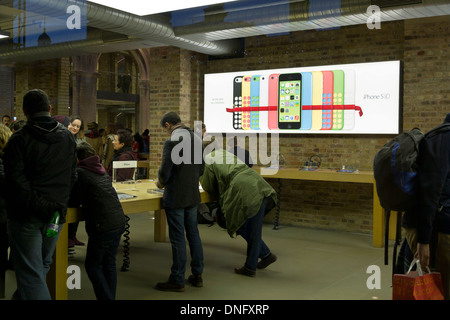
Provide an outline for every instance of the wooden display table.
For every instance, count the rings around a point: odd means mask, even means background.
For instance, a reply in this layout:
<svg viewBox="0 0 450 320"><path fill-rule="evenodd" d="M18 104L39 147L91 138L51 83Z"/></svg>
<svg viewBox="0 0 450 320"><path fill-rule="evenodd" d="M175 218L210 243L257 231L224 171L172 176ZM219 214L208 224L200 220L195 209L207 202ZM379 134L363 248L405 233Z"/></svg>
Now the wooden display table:
<svg viewBox="0 0 450 320"><path fill-rule="evenodd" d="M383 247L384 243L384 236L386 211L381 207L376 190L376 186L374 178L373 171L362 171L349 173L347 172L338 172L335 170L318 169L313 171L303 170L296 168L287 168L273 169L262 167L253 167L263 177L267 179L287 179L306 180L330 182L361 183L373 185L373 247ZM389 223L391 232L390 235L390 239L395 239L395 235L396 215L394 214L391 218ZM277 199L280 199L279 194Z"/></svg>
<svg viewBox="0 0 450 320"><path fill-rule="evenodd" d="M150 180L143 180L134 184L122 183L114 183L113 185L116 189L118 193L125 193L136 197L120 201L122 205L124 212L127 215L149 211L154 211L154 241L159 242L164 242L166 238L166 218L165 213L162 207L162 193L155 191L150 194L149 189L157 190L155 182ZM81 208L69 208L66 217L66 222L61 230L55 251L51 268L47 276L47 282L52 298L58 300L67 300L68 292L66 282L68 277L67 273L68 261L68 228L67 224L84 220ZM211 202L210 195L201 189L201 202Z"/></svg>

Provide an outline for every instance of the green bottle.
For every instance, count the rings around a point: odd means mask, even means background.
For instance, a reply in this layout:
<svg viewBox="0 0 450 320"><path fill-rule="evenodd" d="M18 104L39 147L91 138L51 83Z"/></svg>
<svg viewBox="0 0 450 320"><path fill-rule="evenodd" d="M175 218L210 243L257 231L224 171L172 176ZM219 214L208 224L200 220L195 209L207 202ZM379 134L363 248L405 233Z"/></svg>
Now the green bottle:
<svg viewBox="0 0 450 320"><path fill-rule="evenodd" d="M54 238L58 234L59 228L60 213L57 211L55 211L47 227L46 234L47 237Z"/></svg>

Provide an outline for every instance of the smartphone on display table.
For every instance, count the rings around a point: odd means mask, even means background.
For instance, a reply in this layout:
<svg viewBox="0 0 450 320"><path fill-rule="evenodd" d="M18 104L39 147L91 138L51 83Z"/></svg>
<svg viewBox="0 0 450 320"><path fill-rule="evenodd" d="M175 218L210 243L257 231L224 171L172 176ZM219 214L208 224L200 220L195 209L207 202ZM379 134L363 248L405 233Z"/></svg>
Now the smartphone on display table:
<svg viewBox="0 0 450 320"><path fill-rule="evenodd" d="M280 74L279 76L278 97L279 95L278 104L278 129L299 129L301 126L301 96L302 80L301 73L291 73L289 74Z"/></svg>

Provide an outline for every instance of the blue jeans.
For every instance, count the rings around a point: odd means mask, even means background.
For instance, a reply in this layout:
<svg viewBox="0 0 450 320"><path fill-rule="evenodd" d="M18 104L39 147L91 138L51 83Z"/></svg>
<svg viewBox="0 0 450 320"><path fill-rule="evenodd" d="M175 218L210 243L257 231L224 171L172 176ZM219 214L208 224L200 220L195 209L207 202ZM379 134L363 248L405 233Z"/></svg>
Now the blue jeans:
<svg viewBox="0 0 450 320"><path fill-rule="evenodd" d="M188 240L191 258L191 274L198 275L202 274L204 265L203 262L203 249L198 229L197 206L187 207L188 208L177 209L165 208L169 230L169 237L171 242L173 263L171 269L169 280L171 282L178 285L184 285L185 281L186 259L186 239ZM186 230L186 238L185 237L185 232Z"/></svg>
<svg viewBox="0 0 450 320"><path fill-rule="evenodd" d="M50 300L51 298L46 282L46 277L52 262L52 257L55 250L59 232L55 238L50 238L45 235L47 223L30 223L15 221L8 221L8 233L11 251L11 255L16 275L17 289L12 298L23 300ZM63 227L61 223L59 230Z"/></svg>
<svg viewBox="0 0 450 320"><path fill-rule="evenodd" d="M249 269L256 270L258 261L258 258L264 258L270 254L270 250L267 246L262 239L262 232L263 220L265 215L265 211L269 198L264 198L260 208L257 214L251 218L246 220L244 224L237 232L237 234L242 236L246 240L247 244L247 257L244 266Z"/></svg>
<svg viewBox="0 0 450 320"><path fill-rule="evenodd" d="M85 263L85 268L89 278L93 286L97 300L115 300L117 281L116 260L116 256L121 237L124 231L124 227L108 232L91 234L89 235Z"/></svg>

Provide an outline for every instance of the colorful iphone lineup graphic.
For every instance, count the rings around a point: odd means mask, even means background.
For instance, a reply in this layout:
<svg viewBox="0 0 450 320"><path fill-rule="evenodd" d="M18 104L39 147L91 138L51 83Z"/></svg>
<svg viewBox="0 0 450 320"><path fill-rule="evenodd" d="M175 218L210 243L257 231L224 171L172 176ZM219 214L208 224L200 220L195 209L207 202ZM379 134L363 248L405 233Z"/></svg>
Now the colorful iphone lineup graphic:
<svg viewBox="0 0 450 320"><path fill-rule="evenodd" d="M352 130L355 125L355 112L359 110L359 117L363 115L361 107L355 105L355 70L325 70L317 71L292 73L247 75L235 77L233 85L233 108L226 108L227 112L233 112L233 129L256 130L298 129L303 130Z"/></svg>

